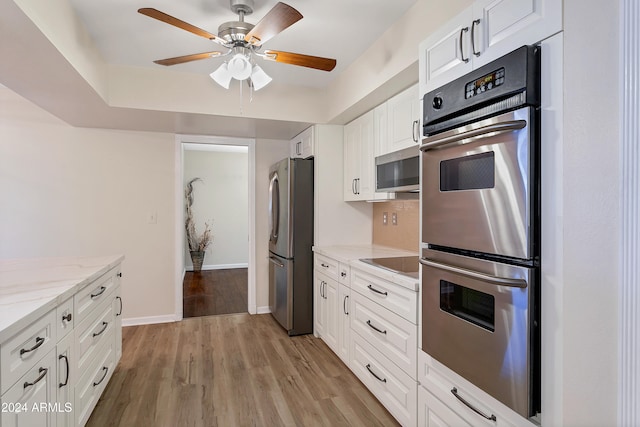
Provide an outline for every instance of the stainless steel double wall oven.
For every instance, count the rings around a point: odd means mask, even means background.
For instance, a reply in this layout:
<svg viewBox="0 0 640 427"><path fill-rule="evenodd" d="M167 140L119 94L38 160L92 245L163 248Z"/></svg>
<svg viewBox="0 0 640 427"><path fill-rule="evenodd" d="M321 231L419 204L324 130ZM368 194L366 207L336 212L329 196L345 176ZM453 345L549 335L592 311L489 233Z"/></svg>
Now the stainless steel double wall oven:
<svg viewBox="0 0 640 427"><path fill-rule="evenodd" d="M540 409L540 293L539 280L540 234L539 119L540 93L539 48L525 46L423 96L423 140L421 145L422 179L421 184L422 206L422 297L423 318L422 347L425 352L525 417L535 415Z"/></svg>

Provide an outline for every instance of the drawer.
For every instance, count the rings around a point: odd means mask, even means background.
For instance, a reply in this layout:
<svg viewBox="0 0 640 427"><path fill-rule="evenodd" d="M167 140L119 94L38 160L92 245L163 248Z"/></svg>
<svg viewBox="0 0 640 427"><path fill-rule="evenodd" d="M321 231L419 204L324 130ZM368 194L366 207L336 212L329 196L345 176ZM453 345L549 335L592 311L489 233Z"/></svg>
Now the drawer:
<svg viewBox="0 0 640 427"><path fill-rule="evenodd" d="M62 339L65 335L72 331L74 327L74 322L73 297L71 297L63 303L57 307L56 312L56 336L58 341Z"/></svg>
<svg viewBox="0 0 640 427"><path fill-rule="evenodd" d="M79 371L80 375L75 388L74 405L73 413L76 421L76 425L84 425L90 416L93 409L112 375L115 368L115 344L114 340L109 340L108 342L104 342L99 351L87 366L85 371Z"/></svg>
<svg viewBox="0 0 640 427"><path fill-rule="evenodd" d="M352 295L351 314L351 329L358 333L383 354L392 361L413 379L417 379L417 325L414 324L382 307L354 291Z"/></svg>
<svg viewBox="0 0 640 427"><path fill-rule="evenodd" d="M475 427L474 425L461 417L456 413L423 387L419 386L418 389L418 427Z"/></svg>
<svg viewBox="0 0 640 427"><path fill-rule="evenodd" d="M56 310L54 309L22 330L12 337L0 344L0 379L2 394L6 391L28 371L33 368L38 361L47 353L55 347L56 341Z"/></svg>
<svg viewBox="0 0 640 427"><path fill-rule="evenodd" d="M87 319L76 328L76 357L78 373L84 372L88 364L94 357L98 348L106 341L115 343L114 328L115 325L113 313L113 306L110 301L104 300L108 303L102 305L96 316Z"/></svg>
<svg viewBox="0 0 640 427"><path fill-rule="evenodd" d="M75 322L78 323L82 322L87 316L89 316L93 309L103 301L109 298L110 295L115 288L117 284L116 268L111 270L81 290L74 296Z"/></svg>
<svg viewBox="0 0 640 427"><path fill-rule="evenodd" d="M340 263L335 260L320 254L315 254L315 269L332 278L336 280L340 280Z"/></svg>
<svg viewBox="0 0 640 427"><path fill-rule="evenodd" d="M350 367L355 374L403 426L415 425L417 412L417 382L410 377L376 349L357 333L352 333L350 352Z"/></svg>
<svg viewBox="0 0 640 427"><path fill-rule="evenodd" d="M399 315L413 324L417 324L417 313L418 301L417 292L411 290L352 267L351 270L351 288L356 291L391 311Z"/></svg>
<svg viewBox="0 0 640 427"><path fill-rule="evenodd" d="M55 426L56 413L48 407L41 406L55 403L57 386L56 381L56 364L55 351L51 350L26 371L22 377L2 395L2 410L0 426L39 426L46 427ZM65 410L63 405L60 410Z"/></svg>

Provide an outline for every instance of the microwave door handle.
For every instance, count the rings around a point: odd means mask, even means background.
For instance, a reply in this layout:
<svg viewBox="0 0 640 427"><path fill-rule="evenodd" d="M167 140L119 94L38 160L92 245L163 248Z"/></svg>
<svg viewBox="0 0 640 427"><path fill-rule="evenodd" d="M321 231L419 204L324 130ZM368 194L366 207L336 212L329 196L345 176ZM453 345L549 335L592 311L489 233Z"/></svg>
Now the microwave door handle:
<svg viewBox="0 0 640 427"><path fill-rule="evenodd" d="M507 278L495 276L450 265L425 259L419 259L420 264L436 268L482 281L501 286L524 288L527 288L527 283L524 279Z"/></svg>
<svg viewBox="0 0 640 427"><path fill-rule="evenodd" d="M502 133L518 130L525 128L527 124L527 120L517 120L513 121L506 121L492 124L465 132L459 134L442 137L436 137L426 138L422 141L427 141L420 146L420 151L426 151L432 149L439 148L443 146L455 143L467 139L492 136ZM470 140L465 143L471 142Z"/></svg>

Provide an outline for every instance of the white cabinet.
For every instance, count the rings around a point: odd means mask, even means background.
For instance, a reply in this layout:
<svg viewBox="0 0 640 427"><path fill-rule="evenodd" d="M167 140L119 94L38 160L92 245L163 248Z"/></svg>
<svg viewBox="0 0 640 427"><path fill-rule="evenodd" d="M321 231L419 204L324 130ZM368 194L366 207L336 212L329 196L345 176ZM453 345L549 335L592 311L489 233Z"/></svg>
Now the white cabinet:
<svg viewBox="0 0 640 427"><path fill-rule="evenodd" d="M382 144L381 133L388 133L380 129L382 124L385 129L387 120L383 115L385 111L373 109L348 124L344 128L344 201L367 201L393 199L395 193L375 192L375 156L376 146Z"/></svg>
<svg viewBox="0 0 640 427"><path fill-rule="evenodd" d="M314 127L310 127L302 132L291 140L290 145L290 158L308 158L314 156Z"/></svg>
<svg viewBox="0 0 640 427"><path fill-rule="evenodd" d="M382 149L378 155L389 153L413 146L417 146L420 140L420 106L418 86L417 84L390 98L386 103L387 121L387 134L386 144L381 144Z"/></svg>
<svg viewBox="0 0 640 427"><path fill-rule="evenodd" d="M445 405L431 393L421 386L418 389L418 421L417 425L420 427L474 427L474 424L470 423L455 413L452 409Z"/></svg>
<svg viewBox="0 0 640 427"><path fill-rule="evenodd" d="M421 95L433 90L478 67L496 59L524 45L534 44L562 30L562 0L477 0L474 4L446 23L421 43L419 47L420 91Z"/></svg>

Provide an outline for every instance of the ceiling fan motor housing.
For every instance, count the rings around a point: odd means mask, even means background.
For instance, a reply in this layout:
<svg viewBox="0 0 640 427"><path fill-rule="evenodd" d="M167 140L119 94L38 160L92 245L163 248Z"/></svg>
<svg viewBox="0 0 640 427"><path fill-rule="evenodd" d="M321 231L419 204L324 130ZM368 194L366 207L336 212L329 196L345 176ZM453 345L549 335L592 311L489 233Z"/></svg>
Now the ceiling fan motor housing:
<svg viewBox="0 0 640 427"><path fill-rule="evenodd" d="M255 25L245 22L241 21L230 21L224 23L219 26L218 31L218 36L231 43L242 41L243 42L246 35Z"/></svg>

